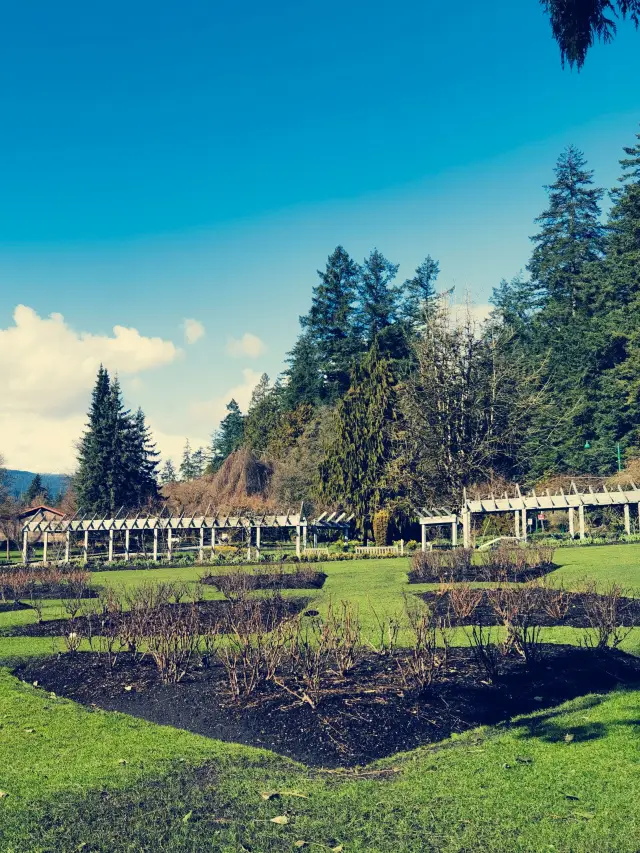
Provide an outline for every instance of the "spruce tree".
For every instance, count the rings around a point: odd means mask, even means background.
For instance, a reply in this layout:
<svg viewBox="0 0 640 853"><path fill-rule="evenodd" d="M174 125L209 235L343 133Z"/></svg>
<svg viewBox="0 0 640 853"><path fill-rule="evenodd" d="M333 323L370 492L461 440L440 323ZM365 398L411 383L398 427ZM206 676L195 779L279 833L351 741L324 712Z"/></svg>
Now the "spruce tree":
<svg viewBox="0 0 640 853"><path fill-rule="evenodd" d="M325 379L322 368L322 361L319 349L308 331L301 334L287 358L288 366L284 373L286 383L283 395L287 409L292 410L301 405L307 404L314 406L320 404L325 398Z"/></svg>
<svg viewBox="0 0 640 853"><path fill-rule="evenodd" d="M177 476L175 468L171 459L167 459L162 468L160 474L160 481L162 485L177 482Z"/></svg>
<svg viewBox="0 0 640 853"><path fill-rule="evenodd" d="M191 459L193 478L195 479L201 477L204 473L206 462L206 455L203 447L200 447L192 453Z"/></svg>
<svg viewBox="0 0 640 853"><path fill-rule="evenodd" d="M194 470L192 460L192 453L189 439L187 438L184 445L183 454L179 469L181 478L181 480L186 481L192 480L194 477Z"/></svg>
<svg viewBox="0 0 640 853"><path fill-rule="evenodd" d="M399 268L399 264L392 264L375 248L364 261L361 270L358 289L359 301L360 322L366 342L369 348L382 331L394 323L397 317L399 294L399 288L393 284Z"/></svg>
<svg viewBox="0 0 640 853"><path fill-rule="evenodd" d="M394 417L394 387L389 362L381 353L378 343L374 340L372 347L353 368L351 385L347 393L337 406L333 433L320 469L320 486L323 497L337 505L346 504L354 511L359 529L366 535L371 533L373 513L382 506L385 495L385 478L392 451L392 424Z"/></svg>
<svg viewBox="0 0 640 853"><path fill-rule="evenodd" d="M403 289L402 317L413 329L425 322L437 307L438 296L434 285L440 272L439 263L429 255L425 259L417 268L413 277L405 281Z"/></svg>
<svg viewBox="0 0 640 853"><path fill-rule="evenodd" d="M222 420L218 429L214 434L212 438L210 461L207 469L210 473L217 471L228 456L240 447L244 439L245 419L236 400L232 399L226 406L227 414Z"/></svg>
<svg viewBox="0 0 640 853"><path fill-rule="evenodd" d="M593 186L593 172L587 169L584 154L572 145L560 155L555 168L556 181L546 188L549 198L549 207L535 220L540 226L540 232L531 238L535 245L528 268L533 281L539 290L542 307L550 314L559 315L561 322L584 306L581 291L582 277L586 265L600 259L604 250L604 229L600 221L600 202L604 191Z"/></svg>
<svg viewBox="0 0 640 853"><path fill-rule="evenodd" d="M109 419L110 391L110 381L108 373L101 364L92 394L92 399L85 431L79 443L78 454L78 467L75 481L79 510L87 512L107 513L110 506L108 478L111 461L111 433Z"/></svg>
<svg viewBox="0 0 640 853"><path fill-rule="evenodd" d="M277 428L282 408L282 386L277 382L271 387L269 376L264 373L252 394L244 429L244 440L247 446L257 454L264 453L267 449L272 434Z"/></svg>
<svg viewBox="0 0 640 853"><path fill-rule="evenodd" d="M140 506L158 499L158 481L159 453L153 440L142 409L138 409L132 420L130 436L131 446L130 452L131 464L131 477L136 498L136 505Z"/></svg>
<svg viewBox="0 0 640 853"><path fill-rule="evenodd" d="M313 289L312 304L309 313L300 319L303 329L317 349L320 370L323 376L326 395L329 400L337 400L349 387L351 363L355 355L362 351L362 342L356 323L355 306L359 273L359 268L342 246L338 246L329 257L324 272L317 271L321 282Z"/></svg>
<svg viewBox="0 0 640 853"><path fill-rule="evenodd" d="M96 380L86 429L79 443L77 472L75 482L79 510L99 515L113 515L122 508L133 509L157 496L156 474L157 468L157 455L141 409L134 415L125 409L118 379L111 381L106 370L101 366Z"/></svg>
<svg viewBox="0 0 640 853"><path fill-rule="evenodd" d="M48 492L42 481L40 474L36 473L31 482L24 495L24 501L27 506L32 506L37 497L46 503L50 500Z"/></svg>

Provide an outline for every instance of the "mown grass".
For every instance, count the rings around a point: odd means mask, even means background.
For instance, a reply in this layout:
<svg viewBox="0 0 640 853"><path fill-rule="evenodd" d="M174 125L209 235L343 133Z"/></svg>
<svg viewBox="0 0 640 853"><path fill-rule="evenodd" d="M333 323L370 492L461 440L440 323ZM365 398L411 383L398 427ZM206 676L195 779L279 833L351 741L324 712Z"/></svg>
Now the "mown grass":
<svg viewBox="0 0 640 853"><path fill-rule="evenodd" d="M443 853L558 851L565 853L636 853L640 848L640 690L583 698L494 730L476 730L441 744L390 759L359 772L327 773L310 770L266 751L226 744L118 714L88 709L18 681L6 671L0 671L0 792L0 850L15 853L46 851L295 851L308 841L310 851L343 847L344 853L437 851ZM403 596L430 588L407 584L408 559L328 563L326 587L306 593L321 611L330 601L350 600L359 606L363 623L373 630L371 604L380 615L403 608ZM640 545L558 550L554 575L572 587L585 577L630 587L640 586ZM202 569L192 567L96 573L94 583L123 587L155 580L196 581ZM0 659L8 661L51 653L61 646L61 640L0 636ZM0 628L36 620L31 611L0 612ZM574 629L547 629L545 640L577 642L581 633ZM46 604L45 619L63 616L59 601ZM640 629L634 630L625 647L640 654ZM263 792L293 791L306 797L287 795L265 801ZM285 815L287 824L272 823L271 818ZM206 597L219 597L210 587Z"/></svg>
<svg viewBox="0 0 640 853"><path fill-rule="evenodd" d="M316 772L260 750L220 743L116 714L89 710L17 682L9 674L0 675L2 750L0 816L0 848L4 851L272 851L296 850L300 840L356 853L444 851L588 851L634 853L640 836L640 779L639 691L584 697L558 708L520 719L497 730L477 730L434 747L420 749L356 772ZM289 792L265 801L262 793ZM287 824L272 823L271 818L285 816Z"/></svg>

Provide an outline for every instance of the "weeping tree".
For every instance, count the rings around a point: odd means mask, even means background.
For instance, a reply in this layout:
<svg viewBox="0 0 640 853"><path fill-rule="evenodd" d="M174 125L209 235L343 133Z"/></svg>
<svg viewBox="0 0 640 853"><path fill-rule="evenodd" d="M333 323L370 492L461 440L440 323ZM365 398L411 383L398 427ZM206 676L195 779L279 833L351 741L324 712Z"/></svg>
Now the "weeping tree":
<svg viewBox="0 0 640 853"><path fill-rule="evenodd" d="M386 472L392 453L392 425L395 415L395 393L389 361L382 355L376 338L370 349L352 369L350 388L336 408L332 432L326 447L324 459L320 467L320 492L325 499L333 503L348 505L355 515L358 528L365 536L371 534L373 515L386 499Z"/></svg>
<svg viewBox="0 0 640 853"><path fill-rule="evenodd" d="M550 18L553 36L559 45L563 64L567 61L572 68L575 64L579 69L583 66L589 50L597 40L608 43L612 41L617 31L616 19L629 18L637 28L640 23L640 0L539 0Z"/></svg>

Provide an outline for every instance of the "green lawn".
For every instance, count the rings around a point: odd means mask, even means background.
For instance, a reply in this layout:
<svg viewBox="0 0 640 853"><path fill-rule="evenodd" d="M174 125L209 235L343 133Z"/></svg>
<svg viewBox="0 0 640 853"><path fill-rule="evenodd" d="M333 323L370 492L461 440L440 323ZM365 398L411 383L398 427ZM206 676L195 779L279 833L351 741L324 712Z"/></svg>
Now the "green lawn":
<svg viewBox="0 0 640 853"><path fill-rule="evenodd" d="M120 715L85 708L18 681L6 670L0 670L0 851L52 851L282 851L335 849L350 852L486 851L634 852L640 850L640 690L581 698L558 709L546 710L495 730L476 730L432 748L423 748L355 772L314 772L266 751L226 744ZM397 612L403 605L402 594L428 588L406 585L407 559L328 563L325 589L307 593L321 609L330 598L358 602L364 623L372 627L371 604L380 614ZM640 544L558 550L556 575L570 586L586 576L640 588ZM96 573L94 582L118 587L156 579L196 580L202 570L191 568ZM56 640L0 637L0 660L54 652ZM0 628L35 619L30 611L0 614ZM577 631L549 630L554 640L576 639ZM640 630L628 642L628 649L640 653ZM286 793L266 801L261 794L274 791L302 793L305 798ZM45 617L61 616L59 604L50 601ZM287 823L272 823L277 816L286 816Z"/></svg>

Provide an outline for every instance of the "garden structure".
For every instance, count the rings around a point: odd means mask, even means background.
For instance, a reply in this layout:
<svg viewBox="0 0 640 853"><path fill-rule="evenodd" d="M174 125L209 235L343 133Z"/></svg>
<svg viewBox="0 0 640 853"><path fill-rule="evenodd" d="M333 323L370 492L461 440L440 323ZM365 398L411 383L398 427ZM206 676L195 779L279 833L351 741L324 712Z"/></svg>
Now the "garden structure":
<svg viewBox="0 0 640 853"><path fill-rule="evenodd" d="M226 539L231 531L244 531L248 560L253 548L259 560L261 549L261 532L270 529L295 529L296 555L299 559L307 549L308 531L313 535L313 544L317 547L318 533L331 530L347 535L354 518L345 512L324 513L313 520L307 519L302 505L298 513L235 515L211 513L210 508L200 513L173 515L164 511L158 514L128 513L114 517L95 516L38 518L27 522L23 527L22 560L25 565L29 563L30 541L36 537L43 547L42 562L70 562L74 540L81 538L83 563L89 561L91 541L106 544L105 555L112 562L116 555L116 536L123 541L123 551L120 555L127 561L132 557L132 533L136 538L139 549L144 548L145 536L152 541L151 559L157 563L162 551L170 562L175 551L184 548L181 539L194 540L200 563L204 560L206 549L213 557L217 545L222 538ZM63 553L51 560L50 544L54 537L63 540Z"/></svg>
<svg viewBox="0 0 640 853"><path fill-rule="evenodd" d="M631 481L627 490L620 486L615 490L609 490L603 485L601 491L594 491L590 486L587 492L579 491L574 482L566 494L562 489L553 495L548 490L539 496L534 489L524 495L519 486L515 484L515 495L510 495L506 492L500 498L493 495L483 498L469 499L465 490L462 506L458 510L447 507L437 507L422 510L419 519L422 530L422 551L427 549L427 528L432 526L450 527L452 547L458 545L458 525L462 526L464 548L471 548L472 517L513 513L515 538L526 541L528 532L528 513L562 511L568 514L570 539L576 536L576 510L578 515L578 532L581 540L586 539L585 518L585 507L622 507L626 534L631 534L631 506L635 508L640 522L640 489Z"/></svg>

